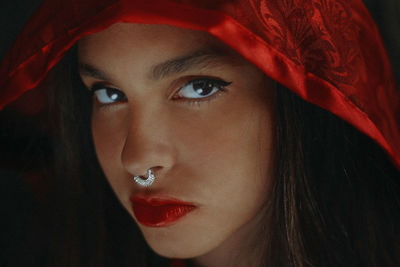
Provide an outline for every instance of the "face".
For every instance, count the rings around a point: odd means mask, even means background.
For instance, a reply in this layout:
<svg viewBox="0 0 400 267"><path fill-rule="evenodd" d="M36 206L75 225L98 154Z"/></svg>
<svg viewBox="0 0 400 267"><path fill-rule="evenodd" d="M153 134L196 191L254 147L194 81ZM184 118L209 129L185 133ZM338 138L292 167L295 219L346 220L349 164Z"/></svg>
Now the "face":
<svg viewBox="0 0 400 267"><path fill-rule="evenodd" d="M195 258L241 242L242 236L249 236L261 214L260 210L268 198L272 182L273 82L265 77L261 71L206 33L159 25L116 24L110 28L82 39L79 44L80 73L84 83L94 94L94 103L92 119L92 132L98 160L111 186L121 203L136 222L149 245L160 255L178 258ZM156 178L151 186L145 188L134 182L133 175L144 175L150 167Z"/></svg>

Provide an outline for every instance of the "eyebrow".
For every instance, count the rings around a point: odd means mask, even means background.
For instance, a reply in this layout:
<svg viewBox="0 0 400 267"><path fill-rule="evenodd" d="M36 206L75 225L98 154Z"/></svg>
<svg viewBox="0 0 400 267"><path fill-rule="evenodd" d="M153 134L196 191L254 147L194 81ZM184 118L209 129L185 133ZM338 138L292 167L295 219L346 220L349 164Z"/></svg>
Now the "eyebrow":
<svg viewBox="0 0 400 267"><path fill-rule="evenodd" d="M216 66L221 65L230 61L231 63L235 62L234 57L230 57L228 52L217 48L209 48L205 49L201 49L186 55L165 61L152 67L148 75L148 78L155 81L160 80L168 76L181 73L193 69L203 69ZM113 79L96 67L84 62L79 62L79 71L81 75L92 77L97 79L110 81Z"/></svg>

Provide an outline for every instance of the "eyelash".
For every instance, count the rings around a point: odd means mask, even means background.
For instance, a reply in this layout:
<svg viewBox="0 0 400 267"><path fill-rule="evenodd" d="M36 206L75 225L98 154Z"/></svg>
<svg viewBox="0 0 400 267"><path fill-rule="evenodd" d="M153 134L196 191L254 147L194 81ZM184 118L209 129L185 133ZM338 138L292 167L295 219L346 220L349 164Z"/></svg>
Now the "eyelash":
<svg viewBox="0 0 400 267"><path fill-rule="evenodd" d="M202 78L198 78L190 80L182 86L178 90L177 94L185 87L191 84L193 84L203 82L210 83L214 86L212 88L216 87L217 91L211 95L203 98L187 98L183 97L179 98L175 98L175 94L172 98L173 99L182 99L178 101L182 101L185 102L191 105L195 105L199 106L204 103L209 102L227 91L226 87L230 85L233 82L227 82L221 79L204 77Z"/></svg>
<svg viewBox="0 0 400 267"><path fill-rule="evenodd" d="M209 102L227 91L226 87L230 85L233 82L227 82L221 79L204 77L205 78L200 78L192 79L179 88L179 89L172 98L178 101L182 101L187 103L190 105L195 105L199 106L205 102ZM176 98L175 96L181 92L183 88L191 84L200 83L201 82L214 85L211 88L217 88L216 92L209 96L201 98L188 98L182 97ZM97 98L95 92L102 89L109 89L113 90L120 95L124 93L115 88L105 86L105 85L100 83L96 83L89 89L96 101L100 108L106 107L110 107L116 104L126 101L126 96L124 95L125 100L108 103L100 103Z"/></svg>

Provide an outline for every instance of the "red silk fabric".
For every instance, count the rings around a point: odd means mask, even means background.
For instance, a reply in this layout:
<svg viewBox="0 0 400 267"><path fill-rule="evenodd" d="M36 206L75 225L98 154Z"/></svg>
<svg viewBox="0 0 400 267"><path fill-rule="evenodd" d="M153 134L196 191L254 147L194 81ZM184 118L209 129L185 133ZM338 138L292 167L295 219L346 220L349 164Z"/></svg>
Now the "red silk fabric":
<svg viewBox="0 0 400 267"><path fill-rule="evenodd" d="M366 8L360 0L162 0L45 0L39 9L27 24L0 66L0 109L24 93L40 84L53 66L60 60L68 49L83 36L102 30L116 22L164 24L209 32L242 55L272 78L296 93L304 99L329 111L351 124L377 142L388 154L396 166L400 169L400 98L396 89L391 67L378 31Z"/></svg>

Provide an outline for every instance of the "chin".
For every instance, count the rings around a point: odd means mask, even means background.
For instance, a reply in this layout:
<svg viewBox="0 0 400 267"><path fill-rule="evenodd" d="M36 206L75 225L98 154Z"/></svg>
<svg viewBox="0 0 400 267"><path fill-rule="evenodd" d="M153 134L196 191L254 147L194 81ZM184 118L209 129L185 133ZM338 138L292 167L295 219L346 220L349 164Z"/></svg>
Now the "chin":
<svg viewBox="0 0 400 267"><path fill-rule="evenodd" d="M212 235L208 236L205 234L197 231L195 232L192 230L188 232L177 228L170 228L141 229L147 243L156 254L168 258L189 259L201 256L209 252L213 249L218 246L219 242Z"/></svg>

